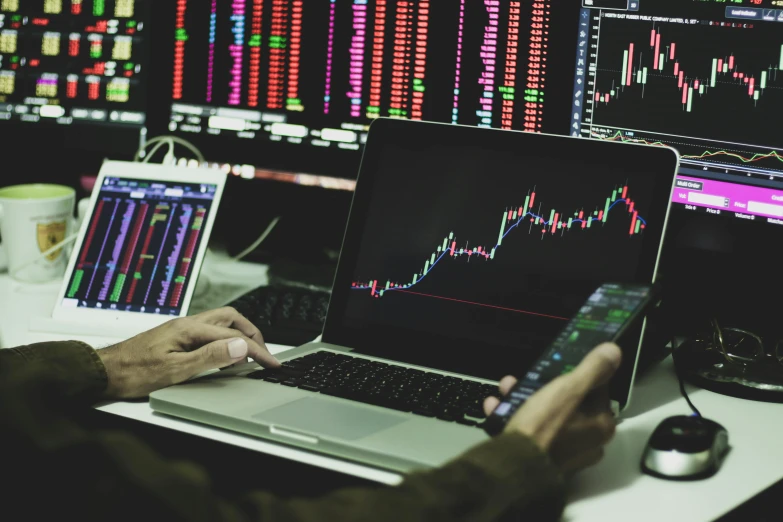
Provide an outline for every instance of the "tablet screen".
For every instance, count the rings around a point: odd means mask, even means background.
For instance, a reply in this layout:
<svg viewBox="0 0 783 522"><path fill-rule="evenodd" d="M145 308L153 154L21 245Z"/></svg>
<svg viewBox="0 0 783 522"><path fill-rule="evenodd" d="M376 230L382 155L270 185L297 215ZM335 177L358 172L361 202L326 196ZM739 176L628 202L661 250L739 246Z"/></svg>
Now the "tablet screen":
<svg viewBox="0 0 783 522"><path fill-rule="evenodd" d="M94 206L63 301L64 307L78 307L179 316L185 294L192 281L194 260L204 235L203 230L214 201L218 186L213 184L205 184L106 177L100 187L95 188L100 191Z"/></svg>

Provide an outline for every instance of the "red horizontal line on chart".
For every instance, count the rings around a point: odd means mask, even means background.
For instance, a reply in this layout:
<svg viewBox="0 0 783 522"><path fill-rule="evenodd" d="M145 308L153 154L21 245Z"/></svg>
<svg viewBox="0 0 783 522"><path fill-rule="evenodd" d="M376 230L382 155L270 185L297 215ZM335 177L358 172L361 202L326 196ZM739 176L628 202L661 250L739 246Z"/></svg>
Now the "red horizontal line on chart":
<svg viewBox="0 0 783 522"><path fill-rule="evenodd" d="M568 318L522 310L475 302L422 293L405 290L395 290L396 292L409 294L433 298L460 303L496 309L529 315L555 319L564 321L568 321Z"/></svg>

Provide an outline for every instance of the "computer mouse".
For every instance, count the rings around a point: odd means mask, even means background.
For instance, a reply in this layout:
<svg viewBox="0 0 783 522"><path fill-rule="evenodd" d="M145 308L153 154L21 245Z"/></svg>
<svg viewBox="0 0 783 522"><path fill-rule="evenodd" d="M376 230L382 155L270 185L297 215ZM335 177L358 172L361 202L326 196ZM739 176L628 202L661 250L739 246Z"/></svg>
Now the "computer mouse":
<svg viewBox="0 0 783 522"><path fill-rule="evenodd" d="M710 477L718 471L729 449L728 432L723 426L711 420L698 416L673 416L662 421L656 428L650 438L642 458L641 466L643 472L656 477L672 480L696 480Z"/></svg>

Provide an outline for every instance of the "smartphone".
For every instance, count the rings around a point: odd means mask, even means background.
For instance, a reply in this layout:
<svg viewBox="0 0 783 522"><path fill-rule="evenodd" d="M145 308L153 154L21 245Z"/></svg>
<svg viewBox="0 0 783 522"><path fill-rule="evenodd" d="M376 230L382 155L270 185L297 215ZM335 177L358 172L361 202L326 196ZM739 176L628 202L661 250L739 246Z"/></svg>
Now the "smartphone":
<svg viewBox="0 0 783 522"><path fill-rule="evenodd" d="M593 293L551 345L535 363L524 377L518 382L489 416L483 425L485 431L491 435L495 435L503 431L508 421L532 394L558 376L572 371L592 349L605 342L615 342L620 339L627 329L643 318L647 310L653 305L657 304L657 287L650 285L608 283L601 286Z"/></svg>

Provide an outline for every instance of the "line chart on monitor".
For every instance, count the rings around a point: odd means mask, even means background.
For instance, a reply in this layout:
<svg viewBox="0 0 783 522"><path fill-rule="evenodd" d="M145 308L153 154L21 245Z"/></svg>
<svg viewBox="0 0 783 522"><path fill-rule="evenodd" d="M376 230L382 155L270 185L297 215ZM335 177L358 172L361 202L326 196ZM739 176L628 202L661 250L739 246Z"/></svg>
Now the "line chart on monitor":
<svg viewBox="0 0 783 522"><path fill-rule="evenodd" d="M761 169L776 173L783 171L783 152L780 141L770 125L769 114L779 114L783 105L783 35L775 24L738 24L706 19L684 17L635 17L608 12L593 14L589 88L586 92L583 135L598 139L675 147L687 163Z"/></svg>
<svg viewBox="0 0 783 522"><path fill-rule="evenodd" d="M488 243L479 243L461 238L453 231L445 234L422 264L420 269L412 273L412 277L406 281L389 278L376 278L352 281L351 290L362 292L375 299L379 299L391 292L397 292L499 309L499 306L426 293L411 290L427 278L437 277L437 268L446 263L490 263L503 255L503 246L512 241L521 230L529 235L538 234L541 241L563 239L572 234L598 233L611 220L628 219L625 238L633 238L642 235L648 223L640 214L627 183L614 187L604 201L592 208L584 206L570 212L563 212L554 207L546 211L537 195L535 187L527 192L524 202L517 206L504 208L498 234ZM523 310L501 308L510 311L536 315L546 315ZM557 319L564 318L548 316Z"/></svg>

